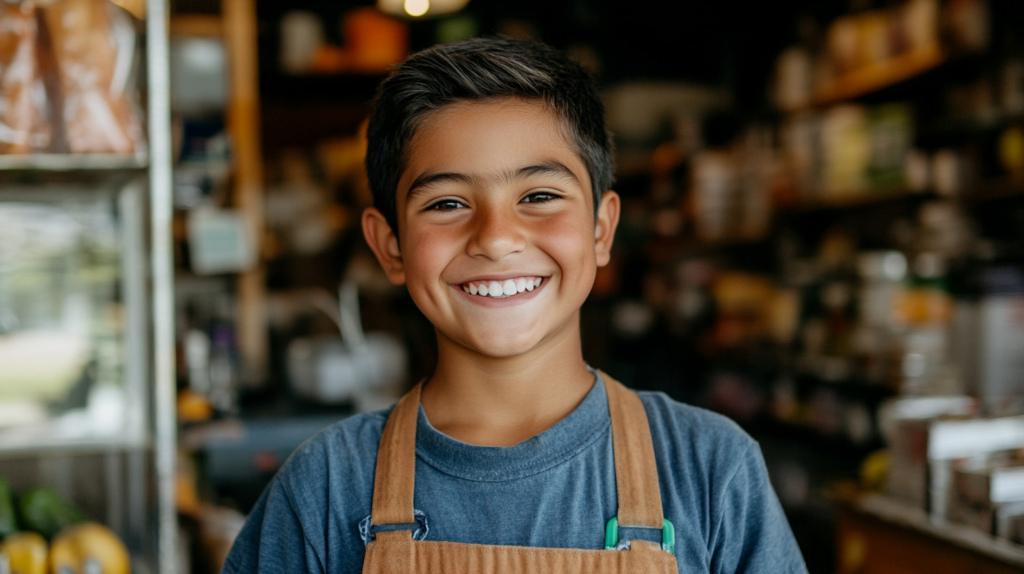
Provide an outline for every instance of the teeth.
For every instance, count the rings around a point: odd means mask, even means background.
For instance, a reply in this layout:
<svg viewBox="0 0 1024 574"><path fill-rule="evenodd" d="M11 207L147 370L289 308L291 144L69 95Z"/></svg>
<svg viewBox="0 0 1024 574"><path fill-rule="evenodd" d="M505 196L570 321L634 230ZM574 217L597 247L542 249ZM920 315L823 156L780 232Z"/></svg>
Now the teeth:
<svg viewBox="0 0 1024 574"><path fill-rule="evenodd" d="M532 290L540 286L542 279L539 277L521 277L502 281L491 281L484 283L467 283L462 285L463 291L473 295L488 296L498 298L508 297L521 293Z"/></svg>

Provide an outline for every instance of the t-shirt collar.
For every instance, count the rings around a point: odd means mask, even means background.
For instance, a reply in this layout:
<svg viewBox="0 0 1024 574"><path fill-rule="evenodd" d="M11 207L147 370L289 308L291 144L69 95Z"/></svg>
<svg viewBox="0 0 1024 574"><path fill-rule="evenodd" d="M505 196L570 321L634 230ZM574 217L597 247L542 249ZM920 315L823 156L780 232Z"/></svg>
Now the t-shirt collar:
<svg viewBox="0 0 1024 574"><path fill-rule="evenodd" d="M532 438L510 447L475 446L456 440L435 429L430 423L421 405L417 424L417 457L443 473L468 480L496 482L520 479L541 472L571 459L591 444L611 428L604 380L592 369L596 382L583 400L571 413L551 427Z"/></svg>

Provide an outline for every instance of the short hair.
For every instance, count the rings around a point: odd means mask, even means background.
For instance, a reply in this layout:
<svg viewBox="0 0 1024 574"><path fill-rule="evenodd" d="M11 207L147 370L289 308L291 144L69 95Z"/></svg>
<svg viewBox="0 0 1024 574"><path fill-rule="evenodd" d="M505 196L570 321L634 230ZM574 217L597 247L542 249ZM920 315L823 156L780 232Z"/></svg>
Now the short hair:
<svg viewBox="0 0 1024 574"><path fill-rule="evenodd" d="M604 191L610 188L614 180L613 142L604 122L604 108L593 79L588 72L561 52L545 44L502 37L469 39L431 47L413 55L396 67L378 87L373 103L367 134L368 143L366 169L374 203L397 236L397 186L408 160L408 147L426 115L452 104L465 101L492 101L510 98L542 101L563 121L562 127L589 172L594 200L595 215Z"/></svg>

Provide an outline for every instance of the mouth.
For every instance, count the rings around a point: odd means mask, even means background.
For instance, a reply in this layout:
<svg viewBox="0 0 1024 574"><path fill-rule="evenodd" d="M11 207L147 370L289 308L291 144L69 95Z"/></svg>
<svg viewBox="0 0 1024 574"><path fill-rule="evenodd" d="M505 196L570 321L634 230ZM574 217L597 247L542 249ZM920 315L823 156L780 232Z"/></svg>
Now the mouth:
<svg viewBox="0 0 1024 574"><path fill-rule="evenodd" d="M501 280L484 280L467 282L457 286L471 296L500 299L514 297L523 293L529 292L540 287L546 278L534 276L525 276Z"/></svg>

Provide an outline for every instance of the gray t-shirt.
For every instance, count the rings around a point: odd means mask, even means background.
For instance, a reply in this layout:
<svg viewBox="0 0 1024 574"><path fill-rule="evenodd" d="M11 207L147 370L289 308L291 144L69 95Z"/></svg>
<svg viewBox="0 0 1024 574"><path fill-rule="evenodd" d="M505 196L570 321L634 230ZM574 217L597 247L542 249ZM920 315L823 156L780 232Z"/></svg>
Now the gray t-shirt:
<svg viewBox="0 0 1024 574"><path fill-rule="evenodd" d="M432 428L421 407L418 424L414 507L422 515L418 535L430 540L484 544L593 549L604 549L605 524L617 511L612 439L605 386L599 379L579 406L563 420L535 437L512 447L481 447L459 442ZM663 394L640 392L652 432L665 517L675 525L676 553L680 573L806 573L804 562L769 480L758 444L732 422L720 415L673 401ZM379 439L390 410L346 418L310 439L293 454L260 498L232 549L223 571L227 573L358 573L362 569ZM659 530L622 528L620 538L662 541Z"/></svg>

